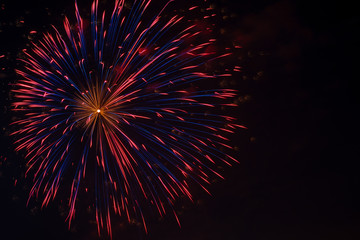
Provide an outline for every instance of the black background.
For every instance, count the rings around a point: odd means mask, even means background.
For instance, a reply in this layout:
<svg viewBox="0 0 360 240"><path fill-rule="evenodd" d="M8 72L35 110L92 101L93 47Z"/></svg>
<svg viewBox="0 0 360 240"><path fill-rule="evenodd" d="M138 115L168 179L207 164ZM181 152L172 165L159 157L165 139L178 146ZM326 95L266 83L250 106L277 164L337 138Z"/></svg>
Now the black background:
<svg viewBox="0 0 360 240"><path fill-rule="evenodd" d="M231 16L230 20L218 24L226 30L225 36L236 38L241 42L243 56L240 62L245 71L238 76L237 87L246 100L239 107L239 120L250 129L239 133L234 144L238 146L241 164L225 170L226 180L217 182L211 186L212 196L198 194L198 201L192 206L187 206L180 214L182 228L178 227L172 218L151 222L149 234L145 235L141 229L133 226L125 226L118 231L114 239L182 239L186 240L247 239L360 239L359 150L358 84L359 40L358 34L360 17L352 1L267 1L263 0L241 1L220 0L216 2L217 8L226 8L225 14ZM26 209L26 191L21 188L21 164L13 152L8 126L11 120L9 110L9 83L15 80L14 71L16 54L25 47L29 30L41 31L43 26L60 23L62 11L72 12L73 1L14 1L5 1L1 13L1 36L0 55L5 55L0 61L1 106L1 152L0 179L1 183L0 226L0 239L96 239L95 229L88 229L77 222L76 228L69 231L63 217L55 206L40 210L33 206ZM16 27L16 20L23 17L26 25ZM14 181L19 178L19 183L14 187Z"/></svg>

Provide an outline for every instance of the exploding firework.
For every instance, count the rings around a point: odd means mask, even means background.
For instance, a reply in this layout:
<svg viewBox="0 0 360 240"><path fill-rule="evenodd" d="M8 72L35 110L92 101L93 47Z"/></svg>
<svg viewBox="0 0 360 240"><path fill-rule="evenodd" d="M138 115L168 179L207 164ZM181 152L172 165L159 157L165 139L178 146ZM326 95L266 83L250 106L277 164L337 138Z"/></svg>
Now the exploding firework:
<svg viewBox="0 0 360 240"><path fill-rule="evenodd" d="M236 160L223 149L231 148L225 135L233 132L239 126L234 122L235 118L223 115L217 111L208 111L224 106L235 106L227 100L235 97L235 91L230 89L208 89L200 90L193 85L197 82L203 85L232 74L213 74L205 70L205 64L227 56L231 53L218 54L213 51L214 38L204 40L197 25L175 14L171 17L163 15L171 1L152 17L143 18L151 1L137 0L129 8L123 0L116 0L114 10L108 14L99 13L97 0L91 6L91 21L84 21L75 2L76 24L71 25L67 17L64 21L64 32L55 28L37 41L21 60L23 64L16 72L22 77L14 86L14 110L19 112L21 119L13 123L20 129L13 133L16 137L17 151L25 149L28 162L27 174L32 173L34 182L28 198L43 195L42 205L46 206L56 195L64 178L71 178L68 217L69 225L74 217L77 198L80 191L93 187L95 212L99 235L103 228L111 235L111 217L114 213L125 217L130 221L132 215L141 220L146 231L142 201L153 207L162 216L170 209L178 219L172 205L179 196L187 196L191 201L190 184L195 182L206 191L211 177L222 177L217 171L217 165L221 162L228 164ZM196 9L192 6L189 11Z"/></svg>

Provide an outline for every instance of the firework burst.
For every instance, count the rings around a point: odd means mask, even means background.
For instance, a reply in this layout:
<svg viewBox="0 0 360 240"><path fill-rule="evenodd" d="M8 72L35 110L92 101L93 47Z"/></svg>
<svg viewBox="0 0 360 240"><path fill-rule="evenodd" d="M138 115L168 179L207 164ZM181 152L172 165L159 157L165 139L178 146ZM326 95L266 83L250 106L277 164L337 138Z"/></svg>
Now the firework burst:
<svg viewBox="0 0 360 240"><path fill-rule="evenodd" d="M78 193L87 187L86 182L93 182L95 212L99 235L103 228L111 235L111 216L113 212L125 216L129 221L133 215L141 220L146 229L141 202L146 201L155 208L161 216L165 214L167 208L171 209L175 199L180 196L192 197L189 187L191 182L197 182L205 191L211 177L221 177L215 167L221 162L231 165L235 159L220 149L231 148L224 133L233 133L234 129L241 126L234 123L235 118L207 111L222 106L235 106L225 99L234 98L235 92L230 89L197 90L191 85L196 82L213 81L231 74L211 74L205 71L204 64L230 54L218 54L211 50L215 39L200 40L201 30L178 15L164 17L163 12L171 1L149 20L143 22L143 15L149 7L150 1L136 0L130 8L126 7L124 0L116 0L113 12L99 14L97 0L91 6L91 19L88 23L81 16L75 2L76 24L72 25L66 17L63 32L54 27L52 33L47 33L27 51L17 72L21 77L14 87L14 110L20 112L22 117L14 124L20 129L13 133L16 137L17 150L27 150L28 168L34 178L34 182L29 198L42 194L44 207L55 197L64 178L71 175L68 222L74 218Z"/></svg>

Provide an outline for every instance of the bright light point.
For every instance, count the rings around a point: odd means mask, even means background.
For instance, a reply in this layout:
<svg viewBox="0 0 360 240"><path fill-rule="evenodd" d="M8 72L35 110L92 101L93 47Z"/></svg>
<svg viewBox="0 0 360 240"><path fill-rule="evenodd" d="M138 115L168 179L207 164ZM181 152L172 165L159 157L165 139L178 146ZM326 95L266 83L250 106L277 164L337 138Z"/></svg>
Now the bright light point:
<svg viewBox="0 0 360 240"><path fill-rule="evenodd" d="M97 113L100 113L102 111L99 109L97 109Z"/></svg>

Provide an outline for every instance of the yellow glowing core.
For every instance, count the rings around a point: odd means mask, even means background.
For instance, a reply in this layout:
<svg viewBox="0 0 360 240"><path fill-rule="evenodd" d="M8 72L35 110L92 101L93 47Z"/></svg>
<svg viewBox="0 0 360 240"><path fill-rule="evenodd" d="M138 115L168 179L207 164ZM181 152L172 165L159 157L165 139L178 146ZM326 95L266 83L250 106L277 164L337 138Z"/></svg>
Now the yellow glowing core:
<svg viewBox="0 0 360 240"><path fill-rule="evenodd" d="M97 109L97 113L100 113L102 111L99 109Z"/></svg>

